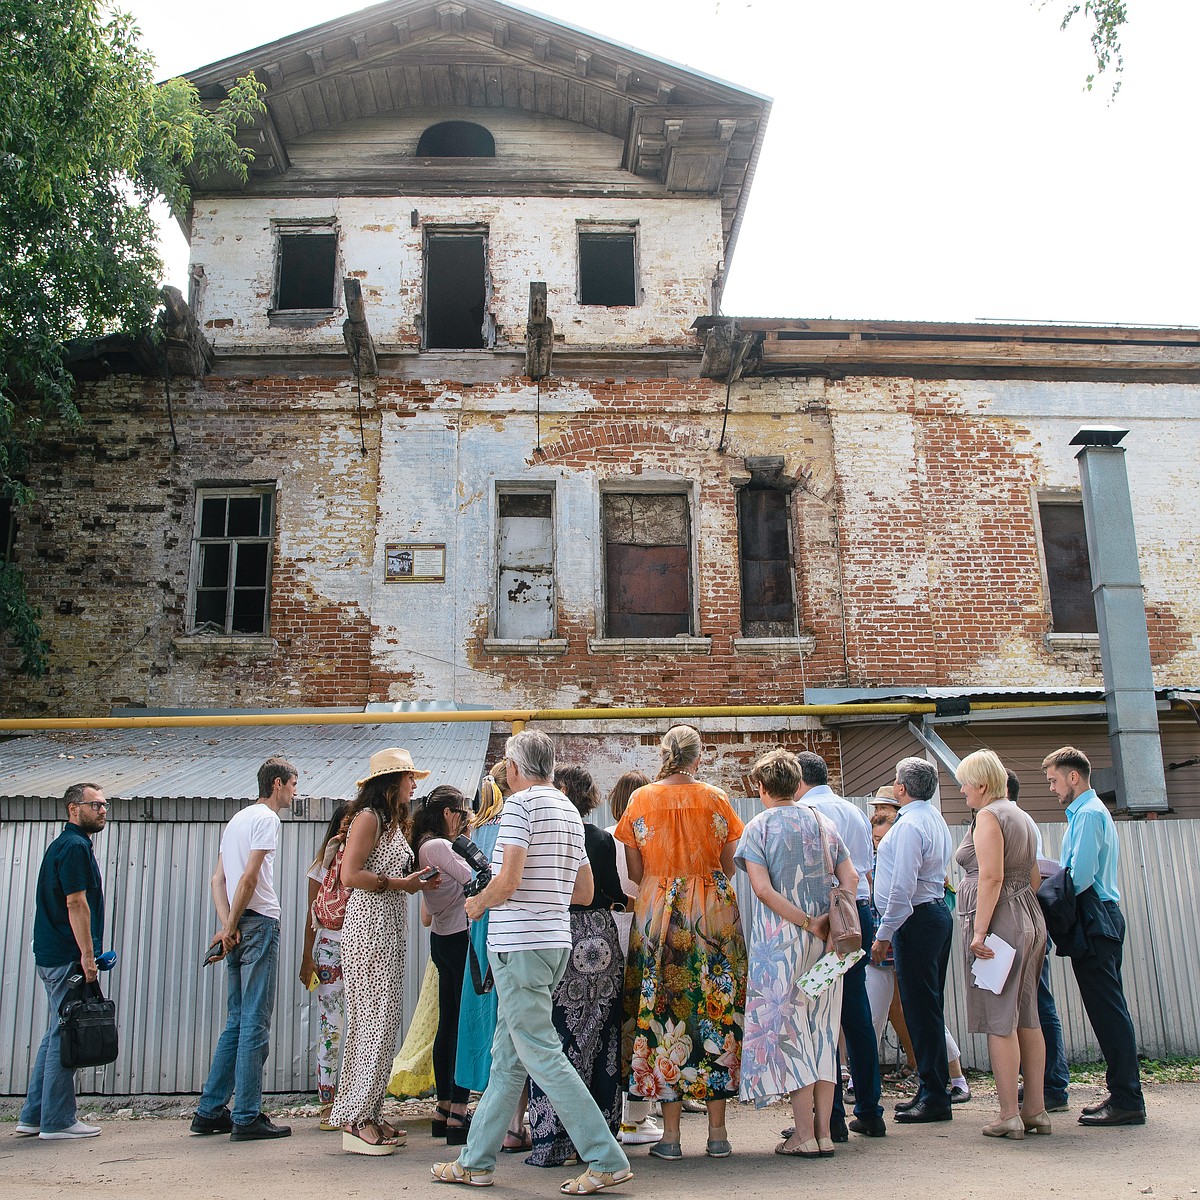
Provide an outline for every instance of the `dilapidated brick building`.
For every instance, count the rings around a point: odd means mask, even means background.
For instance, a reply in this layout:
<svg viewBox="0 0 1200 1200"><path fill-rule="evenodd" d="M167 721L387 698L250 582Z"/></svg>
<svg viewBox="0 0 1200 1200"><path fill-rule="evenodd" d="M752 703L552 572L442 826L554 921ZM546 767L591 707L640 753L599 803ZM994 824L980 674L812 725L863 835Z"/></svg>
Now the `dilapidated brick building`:
<svg viewBox="0 0 1200 1200"><path fill-rule="evenodd" d="M51 675L34 682L5 671L6 710L19 715L105 714L113 707L360 707L373 702L438 701L502 708L774 704L947 694L1011 701L1008 719L945 734L960 752L986 740L1026 771L1068 738L1106 758L1102 672L1072 436L1083 423L1123 426L1166 759L1196 757L1200 743L1187 695L1200 681L1200 591L1190 509L1200 481L1200 337L1193 331L732 319L715 315L770 111L764 97L490 0L395 0L191 73L209 100L251 70L266 86L266 113L243 135L256 154L249 181L195 179L190 235L193 373L172 373L137 347L110 340L77 361L84 426L48 444L13 542L54 646ZM822 750L853 794L872 792L899 755L918 748L904 722L763 716L706 720L712 777L732 789L756 754L776 743ZM559 724L564 754L588 761L604 786L628 766L654 767L654 727L633 722ZM1200 812L1200 768L1168 772L1168 795L1178 812ZM1042 720L1032 700L1075 703Z"/></svg>

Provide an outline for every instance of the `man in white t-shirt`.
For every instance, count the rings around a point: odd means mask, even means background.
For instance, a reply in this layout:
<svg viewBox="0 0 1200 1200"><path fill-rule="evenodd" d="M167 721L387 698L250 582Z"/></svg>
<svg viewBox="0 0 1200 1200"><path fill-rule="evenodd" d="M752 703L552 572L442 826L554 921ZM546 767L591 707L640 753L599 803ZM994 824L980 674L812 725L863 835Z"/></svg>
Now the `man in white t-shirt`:
<svg viewBox="0 0 1200 1200"><path fill-rule="evenodd" d="M569 904L591 902L594 884L585 854L582 819L570 801L551 784L555 768L553 742L541 732L524 731L508 739L505 754L512 793L505 801L493 857L493 880L483 892L465 901L466 913L473 921L489 910L488 951L498 1003L490 1080L471 1122L468 1140L457 1161L434 1164L431 1172L436 1181L484 1186L492 1184L496 1159L527 1074L544 1090L587 1169L570 1187L582 1195L632 1179L628 1160L579 1074L567 1058L552 1020L552 993L564 975L571 949Z"/></svg>
<svg viewBox="0 0 1200 1200"><path fill-rule="evenodd" d="M269 1047L270 1023L276 992L281 910L274 885L274 864L281 823L277 812L292 805L298 774L295 766L281 758L269 758L258 771L259 800L236 813L223 832L216 868L211 880L212 899L222 926L209 945L214 957L226 959L228 1021L217 1045L208 1078L189 1132L201 1135L229 1133L232 1141L251 1141L289 1136L291 1127L275 1125L261 1109L263 1070ZM228 1107L231 1097L236 1098L232 1113Z"/></svg>

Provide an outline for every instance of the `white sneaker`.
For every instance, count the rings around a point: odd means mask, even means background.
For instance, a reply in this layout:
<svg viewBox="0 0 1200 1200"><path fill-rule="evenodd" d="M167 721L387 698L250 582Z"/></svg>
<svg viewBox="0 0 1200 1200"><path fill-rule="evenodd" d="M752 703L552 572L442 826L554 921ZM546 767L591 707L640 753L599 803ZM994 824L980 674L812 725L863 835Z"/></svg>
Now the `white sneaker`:
<svg viewBox="0 0 1200 1200"><path fill-rule="evenodd" d="M619 1131L618 1140L622 1143L628 1145L637 1145L653 1143L660 1141L663 1134L662 1128L649 1116L634 1124L622 1123Z"/></svg>
<svg viewBox="0 0 1200 1200"><path fill-rule="evenodd" d="M15 1136L20 1137L33 1137L38 1135L40 1131L38 1126L22 1123L18 1123L15 1129Z"/></svg>
<svg viewBox="0 0 1200 1200"><path fill-rule="evenodd" d="M77 1121L73 1125L63 1130L48 1132L39 1132L38 1136L40 1140L69 1140L94 1137L100 1135L102 1128Z"/></svg>

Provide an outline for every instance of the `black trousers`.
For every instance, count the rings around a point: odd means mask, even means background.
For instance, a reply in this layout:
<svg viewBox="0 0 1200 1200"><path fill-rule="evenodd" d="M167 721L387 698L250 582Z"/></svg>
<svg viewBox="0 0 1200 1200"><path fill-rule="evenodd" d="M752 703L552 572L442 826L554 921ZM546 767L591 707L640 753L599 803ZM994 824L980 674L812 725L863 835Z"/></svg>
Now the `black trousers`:
<svg viewBox="0 0 1200 1200"><path fill-rule="evenodd" d="M433 1061L437 1099L442 1102L465 1103L469 1100L470 1090L455 1085L455 1066L461 998L469 939L469 932L465 930L458 933L446 935L430 934L430 956L438 972L439 1022L433 1048Z"/></svg>
<svg viewBox="0 0 1200 1200"><path fill-rule="evenodd" d="M945 1039L944 996L953 927L953 919L943 899L938 899L918 906L897 931L894 942L896 975L905 1018L912 1041L920 1079L918 1099L934 1109L949 1108L949 1073Z"/></svg>
<svg viewBox="0 0 1200 1200"><path fill-rule="evenodd" d="M1113 1103L1120 1108L1132 1111L1145 1110L1140 1082L1135 1031L1124 996L1121 974L1123 943L1108 937L1088 936L1088 954L1070 958L1086 1013L1106 1062L1106 1082ZM1123 933L1124 921L1116 902L1103 901L1116 927Z"/></svg>

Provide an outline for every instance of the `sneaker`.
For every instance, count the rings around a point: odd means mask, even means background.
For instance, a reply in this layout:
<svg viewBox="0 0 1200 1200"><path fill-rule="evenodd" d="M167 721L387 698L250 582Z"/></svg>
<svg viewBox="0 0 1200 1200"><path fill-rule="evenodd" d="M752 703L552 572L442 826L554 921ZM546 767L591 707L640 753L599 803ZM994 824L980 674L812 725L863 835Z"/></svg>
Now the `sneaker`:
<svg viewBox="0 0 1200 1200"><path fill-rule="evenodd" d="M22 1123L18 1123L15 1129L15 1136L20 1137L33 1137L38 1136L40 1130L39 1126Z"/></svg>
<svg viewBox="0 0 1200 1200"><path fill-rule="evenodd" d="M260 1112L255 1120L247 1124L241 1124L233 1123L230 1137L230 1141L260 1140L280 1138L290 1136L292 1128L285 1126L279 1126L272 1123L267 1114Z"/></svg>
<svg viewBox="0 0 1200 1200"><path fill-rule="evenodd" d="M197 1111L194 1115L189 1130L190 1134L197 1135L227 1134L232 1131L233 1125L230 1110L223 1106L217 1113L211 1116L206 1116Z"/></svg>
<svg viewBox="0 0 1200 1200"><path fill-rule="evenodd" d="M621 1124L618 1137L618 1141L626 1145L639 1145L657 1142L662 1138L663 1129L652 1118L647 1117L634 1124L626 1123Z"/></svg>
<svg viewBox="0 0 1200 1200"><path fill-rule="evenodd" d="M69 1140L96 1137L102 1132L100 1127L77 1121L71 1126L62 1130L46 1132L38 1132L39 1140Z"/></svg>
<svg viewBox="0 0 1200 1200"><path fill-rule="evenodd" d="M682 1112L694 1114L707 1113L707 1106L702 1102L689 1098L685 1098L682 1102Z"/></svg>

